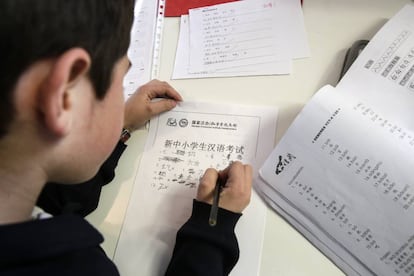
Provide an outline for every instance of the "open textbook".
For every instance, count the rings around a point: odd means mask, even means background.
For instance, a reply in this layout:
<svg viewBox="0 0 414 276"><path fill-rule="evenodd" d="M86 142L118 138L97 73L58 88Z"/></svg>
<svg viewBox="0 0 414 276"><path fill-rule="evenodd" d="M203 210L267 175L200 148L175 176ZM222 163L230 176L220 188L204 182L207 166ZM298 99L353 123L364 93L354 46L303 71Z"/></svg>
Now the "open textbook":
<svg viewBox="0 0 414 276"><path fill-rule="evenodd" d="M183 102L173 110L162 114L151 120L147 141L134 186L116 250L114 260L122 275L131 276L139 275L148 276L164 275L174 247L176 232L191 214L192 200L195 196L200 178L209 167L221 170L228 166L230 162L239 160L253 165L255 174L273 147L276 127L277 113L276 108L268 108L193 102ZM237 276L250 276L259 275L265 223L266 206L256 194L252 194L251 202L244 212L235 229L240 249L240 259L230 275Z"/></svg>
<svg viewBox="0 0 414 276"><path fill-rule="evenodd" d="M414 162L414 6L408 5L384 25L363 51L336 88L329 86L323 87L302 110L284 136L260 169L256 185L268 203L334 262L348 275L414 275L414 179L412 175Z"/></svg>

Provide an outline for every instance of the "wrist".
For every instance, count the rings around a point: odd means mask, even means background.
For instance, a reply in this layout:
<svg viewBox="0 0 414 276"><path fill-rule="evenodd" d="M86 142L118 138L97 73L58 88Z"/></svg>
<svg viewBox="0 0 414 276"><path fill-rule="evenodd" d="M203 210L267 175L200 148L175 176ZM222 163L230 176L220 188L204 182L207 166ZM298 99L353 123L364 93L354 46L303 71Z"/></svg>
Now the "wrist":
<svg viewBox="0 0 414 276"><path fill-rule="evenodd" d="M127 128L123 128L121 132L120 139L120 140L122 143L126 143L131 136L131 131Z"/></svg>

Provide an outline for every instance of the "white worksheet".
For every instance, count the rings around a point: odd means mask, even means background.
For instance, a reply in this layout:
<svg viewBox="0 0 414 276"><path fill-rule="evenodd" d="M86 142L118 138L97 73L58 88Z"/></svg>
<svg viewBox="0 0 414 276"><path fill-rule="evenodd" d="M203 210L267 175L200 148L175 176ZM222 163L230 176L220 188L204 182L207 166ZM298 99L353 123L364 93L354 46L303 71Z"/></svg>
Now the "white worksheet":
<svg viewBox="0 0 414 276"><path fill-rule="evenodd" d="M261 63L222 69L211 69L210 71L190 72L190 39L189 20L188 15L182 15L180 22L180 28L179 39L176 53L174 69L172 79L206 78L209 77L231 77L242 76L263 75L286 74L291 73L292 63L291 59L281 60L269 63L270 62L265 62Z"/></svg>
<svg viewBox="0 0 414 276"><path fill-rule="evenodd" d="M234 68L234 67L258 64L283 60L287 57L291 58L291 54L282 50L288 48L286 42L280 35L278 29L282 27L277 24L276 3L274 0L245 0L189 10L190 32L190 72L210 71L217 69Z"/></svg>
<svg viewBox="0 0 414 276"><path fill-rule="evenodd" d="M194 21L187 15L181 16L179 38L176 53L174 69L172 78L177 79L263 75L273 75L290 74L292 70L292 59L302 58L311 56L305 30L302 8L299 1L284 0L258 1L251 1L244 3L229 3L197 9L189 12ZM272 55L276 53L272 58L266 57L259 59L252 57L254 48L258 48L261 54L272 52ZM203 67L201 71L199 65L203 58L216 59L215 63ZM260 46L266 34L271 41L265 51ZM246 11L251 15L254 7L259 10L255 14L258 18L250 18L243 15ZM231 55L235 58L230 62L224 61L224 57ZM238 20L251 20L252 24L243 24ZM261 18L262 12L271 18ZM204 44L202 42L203 30L205 31ZM210 16L211 13L222 16Z"/></svg>
<svg viewBox="0 0 414 276"><path fill-rule="evenodd" d="M208 167L212 167L220 170L228 166L230 162L238 160L253 165L255 174L263 162L267 154L273 147L277 116L277 110L273 108L255 107L207 103L185 102L174 109L151 120L149 134L145 149L135 182L114 259L122 275L163 275L171 257L177 230L189 217L200 178ZM236 233L239 243L241 256L231 275L241 276L259 275L266 209L260 198L253 191L251 203L245 210L236 227Z"/></svg>

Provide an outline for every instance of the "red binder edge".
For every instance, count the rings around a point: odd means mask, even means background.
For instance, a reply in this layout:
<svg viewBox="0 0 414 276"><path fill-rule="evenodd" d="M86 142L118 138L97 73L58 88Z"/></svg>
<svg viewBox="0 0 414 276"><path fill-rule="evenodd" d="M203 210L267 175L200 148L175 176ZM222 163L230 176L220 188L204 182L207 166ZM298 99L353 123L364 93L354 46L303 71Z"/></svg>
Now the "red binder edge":
<svg viewBox="0 0 414 276"><path fill-rule="evenodd" d="M165 14L164 12L165 17L178 17L184 14L188 14L188 10L184 11L183 8L177 7L175 6L169 7L168 2L168 0L167 0L165 6ZM229 2L234 1L236 0L228 0L224 2ZM303 5L303 0L301 0L301 5ZM169 1L173 1L175 0L171 0Z"/></svg>

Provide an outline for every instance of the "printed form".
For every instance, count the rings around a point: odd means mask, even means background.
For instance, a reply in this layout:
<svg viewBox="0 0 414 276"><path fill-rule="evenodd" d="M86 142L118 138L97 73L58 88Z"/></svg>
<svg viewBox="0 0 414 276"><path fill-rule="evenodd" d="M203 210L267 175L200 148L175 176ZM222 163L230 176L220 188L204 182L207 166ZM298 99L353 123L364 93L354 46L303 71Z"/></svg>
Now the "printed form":
<svg viewBox="0 0 414 276"><path fill-rule="evenodd" d="M275 134L277 115L277 109L205 103L183 102L178 107L151 120L149 133L145 149L135 182L114 259L122 275L163 275L169 262L175 242L176 232L191 214L192 201L195 197L200 177L204 174L205 170L210 167L220 170L226 168L233 160L251 164L256 175L259 168L273 147ZM230 275L259 275L264 230L266 207L259 197L253 192L251 202L244 212L236 228L241 254L238 263Z"/></svg>
<svg viewBox="0 0 414 276"><path fill-rule="evenodd" d="M189 15L181 16L179 37L172 79L261 75L288 74L292 71L292 59L302 58L311 56L307 41L302 9L299 1L283 0L247 0L189 10Z"/></svg>
<svg viewBox="0 0 414 276"><path fill-rule="evenodd" d="M277 36L281 33L276 30L281 27L277 25L275 14L276 6L274 1L264 0L254 1L241 1L212 6L203 8L193 9L189 10L190 30L190 68L196 72L207 70L228 68L249 65L251 64L275 62L288 59L281 52L281 47L286 48L283 44L285 40Z"/></svg>
<svg viewBox="0 0 414 276"><path fill-rule="evenodd" d="M268 63L251 64L247 66L242 66L230 68L217 69L213 69L195 72L196 71L190 72L190 60L189 51L190 39L189 20L188 15L181 16L180 25L179 39L176 54L173 74L171 79L185 79L192 78L215 77L229 77L240 76L263 75L272 75L276 73L283 74L287 74L291 72L291 60L287 60Z"/></svg>
<svg viewBox="0 0 414 276"><path fill-rule="evenodd" d="M414 81L414 6L406 6L380 30L360 56L337 88L326 86L317 93L301 112L260 170L260 176L257 180L257 185L266 201L342 269L347 275L414 275L414 185L412 175L414 164L414 123L412 112L414 105L414 92L411 86Z"/></svg>

